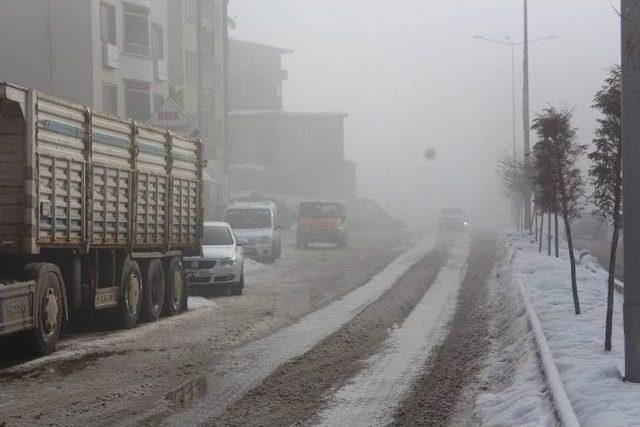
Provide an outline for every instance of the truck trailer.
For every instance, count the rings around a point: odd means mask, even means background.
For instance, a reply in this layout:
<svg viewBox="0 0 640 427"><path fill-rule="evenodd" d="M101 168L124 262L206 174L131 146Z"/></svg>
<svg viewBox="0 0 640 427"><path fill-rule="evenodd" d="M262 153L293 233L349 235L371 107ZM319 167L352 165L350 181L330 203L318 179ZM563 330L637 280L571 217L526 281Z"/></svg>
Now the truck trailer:
<svg viewBox="0 0 640 427"><path fill-rule="evenodd" d="M199 140L182 137L167 131L94 111L89 108L8 83L0 83L0 337L22 332L38 354L54 352L61 331L74 313L110 310L123 328L132 328L140 321L154 322L162 315L172 315L186 309L187 293L182 257L200 254L203 217L202 196L202 149Z"/></svg>

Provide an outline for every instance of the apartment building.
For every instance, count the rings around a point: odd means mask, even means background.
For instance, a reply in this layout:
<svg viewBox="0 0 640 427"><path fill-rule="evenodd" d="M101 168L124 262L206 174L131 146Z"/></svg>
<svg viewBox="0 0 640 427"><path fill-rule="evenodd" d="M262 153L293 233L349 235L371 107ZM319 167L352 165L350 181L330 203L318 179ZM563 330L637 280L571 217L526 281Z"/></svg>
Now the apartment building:
<svg viewBox="0 0 640 427"><path fill-rule="evenodd" d="M187 133L201 137L209 166L205 174L207 178L208 215L213 216L223 208L227 200L226 158L227 146L226 120L227 0L3 0L0 16L0 81L9 81L83 104L122 117L129 117L173 130L188 129ZM170 126L176 118L190 126L179 128ZM175 110L152 115L162 107Z"/></svg>
<svg viewBox="0 0 640 427"><path fill-rule="evenodd" d="M168 97L167 46L167 0L6 0L0 19L0 79L17 83L84 104L116 115L146 120L154 109Z"/></svg>

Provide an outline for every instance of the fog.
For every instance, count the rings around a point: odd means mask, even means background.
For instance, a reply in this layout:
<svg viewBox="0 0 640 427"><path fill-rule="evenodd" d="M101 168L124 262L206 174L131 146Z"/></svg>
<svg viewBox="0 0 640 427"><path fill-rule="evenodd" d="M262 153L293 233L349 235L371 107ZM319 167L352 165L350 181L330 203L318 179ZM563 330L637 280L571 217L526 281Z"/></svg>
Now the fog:
<svg viewBox="0 0 640 427"><path fill-rule="evenodd" d="M289 48L295 52L283 57L290 76L283 86L284 109L311 111L346 111L349 115L345 123L345 149L347 157L358 163L358 192L360 196L374 198L390 212L414 227L426 225L441 206L462 206L476 222L500 221L507 217L508 207L496 180L495 165L502 152L511 150L511 57L509 47L474 39L474 35L501 38L508 36L517 41L522 40L522 2L501 0L403 0L395 2L376 0L231 0L229 13L237 25L230 37ZM575 124L583 141L591 141L596 115L589 105L609 66L619 61L619 1L597 0L530 0L529 5L530 39L556 35L557 39L533 44L530 49L531 73L531 116L548 104L575 107ZM518 148L522 143L521 104L522 57L520 48L517 52L517 114ZM437 157L429 162L423 155L426 148L436 149Z"/></svg>

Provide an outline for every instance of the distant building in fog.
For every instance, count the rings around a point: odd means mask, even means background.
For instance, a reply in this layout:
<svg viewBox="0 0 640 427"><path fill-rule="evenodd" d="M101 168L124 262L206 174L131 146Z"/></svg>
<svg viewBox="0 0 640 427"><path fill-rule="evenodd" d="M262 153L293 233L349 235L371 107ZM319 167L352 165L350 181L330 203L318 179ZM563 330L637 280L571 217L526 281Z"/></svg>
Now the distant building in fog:
<svg viewBox="0 0 640 427"><path fill-rule="evenodd" d="M240 192L255 191L305 197L355 197L355 164L344 158L344 113L305 113L268 110L243 110L231 112L229 118L231 142L229 178L232 190Z"/></svg>
<svg viewBox="0 0 640 427"><path fill-rule="evenodd" d="M288 72L282 68L282 55L291 53L291 50L276 47L263 44L231 39L229 50L229 104L230 110L281 110L283 106L282 97L282 82L288 78Z"/></svg>
<svg viewBox="0 0 640 427"><path fill-rule="evenodd" d="M226 99L227 17L227 0L3 0L0 16L0 81L8 81L29 87L119 116L145 121L170 97L198 128L210 166L207 170L208 199L205 205L211 217L215 206L220 211L227 200L226 163L226 125L227 103ZM164 123L155 116L155 125Z"/></svg>
<svg viewBox="0 0 640 427"><path fill-rule="evenodd" d="M355 197L356 165L344 158L344 113L316 113L283 111L282 83L289 76L282 66L282 56L291 50L261 44L231 39L229 65L229 141L230 145L229 162L229 181L231 191L241 194L254 191L267 193L305 197Z"/></svg>

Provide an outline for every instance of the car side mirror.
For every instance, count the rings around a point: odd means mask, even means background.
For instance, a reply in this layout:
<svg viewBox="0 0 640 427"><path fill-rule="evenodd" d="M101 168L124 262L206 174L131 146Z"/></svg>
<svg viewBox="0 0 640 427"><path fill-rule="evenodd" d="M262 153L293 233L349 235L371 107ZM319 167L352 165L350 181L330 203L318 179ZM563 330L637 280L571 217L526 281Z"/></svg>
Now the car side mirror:
<svg viewBox="0 0 640 427"><path fill-rule="evenodd" d="M237 245L241 247L246 246L250 243L245 239L238 239L237 241Z"/></svg>

